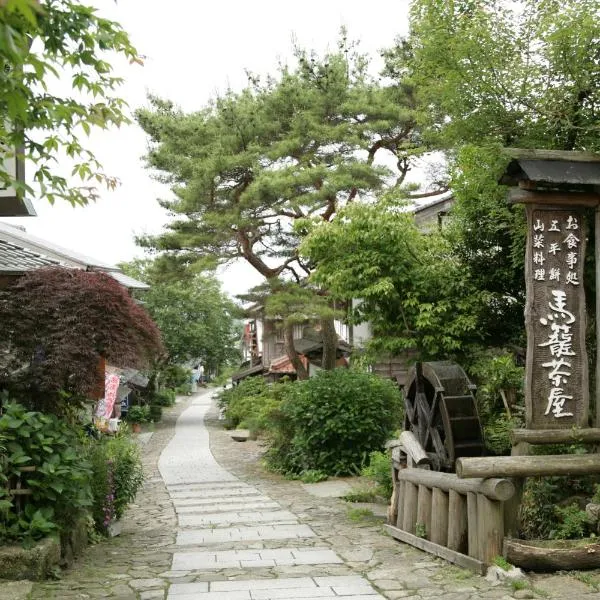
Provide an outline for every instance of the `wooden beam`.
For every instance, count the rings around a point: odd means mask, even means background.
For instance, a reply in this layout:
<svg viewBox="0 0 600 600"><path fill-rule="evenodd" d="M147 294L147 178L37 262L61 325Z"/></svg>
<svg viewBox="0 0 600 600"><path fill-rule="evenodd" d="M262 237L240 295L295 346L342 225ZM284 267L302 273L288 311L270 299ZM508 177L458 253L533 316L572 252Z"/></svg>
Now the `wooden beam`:
<svg viewBox="0 0 600 600"><path fill-rule="evenodd" d="M551 191L539 191L535 192L526 190L521 188L511 188L508 193L508 202L512 204L533 204L545 207L555 207L564 208L568 206L577 206L595 208L600 204L600 194L592 193L578 193Z"/></svg>
<svg viewBox="0 0 600 600"><path fill-rule="evenodd" d="M468 547L468 555L473 558L480 559L480 552L478 530L478 523L479 519L477 498L478 494L471 492L466 494L467 502L467 525Z"/></svg>
<svg viewBox="0 0 600 600"><path fill-rule="evenodd" d="M424 528L425 532L425 536L427 539L431 539L431 517L432 495L431 489L424 485L419 485L418 488L417 511L417 516L416 523Z"/></svg>
<svg viewBox="0 0 600 600"><path fill-rule="evenodd" d="M570 428L572 429L552 430L513 429L509 434L510 440L513 445L523 442L536 445L570 443L593 443L600 442L600 428ZM598 403L598 395L596 400ZM596 419L599 418L597 414Z"/></svg>
<svg viewBox="0 0 600 600"><path fill-rule="evenodd" d="M414 534L416 529L417 509L418 487L410 482L406 481L404 485L404 497L402 529L410 533Z"/></svg>
<svg viewBox="0 0 600 600"><path fill-rule="evenodd" d="M594 473L600 473L600 454L586 454L584 455L562 455L491 457L459 458L456 462L456 473L459 478L521 477L552 475L556 476L565 475L580 475Z"/></svg>
<svg viewBox="0 0 600 600"><path fill-rule="evenodd" d="M463 494L470 492L477 493L481 493L492 499L503 501L508 500L514 493L515 489L513 483L506 479L499 479L495 478L487 479L477 479L461 480L455 474L419 469L410 469L409 468L398 471L397 477L399 481L403 481L410 482L417 485L425 485L433 488L437 487L444 491L448 491L453 490Z"/></svg>
<svg viewBox="0 0 600 600"><path fill-rule="evenodd" d="M468 540L467 503L466 496L463 495L453 490L449 490L449 496L448 519L448 537L447 544L448 548L462 554L468 553Z"/></svg>
<svg viewBox="0 0 600 600"><path fill-rule="evenodd" d="M483 562L427 540L416 536L389 525L383 526L392 537L434 555L442 558L459 566L470 570L479 575L484 575L486 571L486 566Z"/></svg>
<svg viewBox="0 0 600 600"><path fill-rule="evenodd" d="M496 556L500 556L503 550L504 528L504 514L502 502L491 500L481 494L477 494L477 534L479 546L479 559L486 564L491 564Z"/></svg>
<svg viewBox="0 0 600 600"><path fill-rule="evenodd" d="M431 541L442 546L448 546L449 510L449 494L438 488L432 488L431 520L431 531L428 537Z"/></svg>
<svg viewBox="0 0 600 600"><path fill-rule="evenodd" d="M399 439L407 455L411 457L415 465L419 467L426 465L430 465L431 461L429 457L415 435L410 431L404 431L400 434Z"/></svg>
<svg viewBox="0 0 600 600"><path fill-rule="evenodd" d="M596 345L598 345L600 338L600 209L597 208L595 212L595 227L594 231L595 241L595 269L596 291ZM596 428L600 428L600 352L596 351L596 380L595 384L596 388L595 393L595 424Z"/></svg>

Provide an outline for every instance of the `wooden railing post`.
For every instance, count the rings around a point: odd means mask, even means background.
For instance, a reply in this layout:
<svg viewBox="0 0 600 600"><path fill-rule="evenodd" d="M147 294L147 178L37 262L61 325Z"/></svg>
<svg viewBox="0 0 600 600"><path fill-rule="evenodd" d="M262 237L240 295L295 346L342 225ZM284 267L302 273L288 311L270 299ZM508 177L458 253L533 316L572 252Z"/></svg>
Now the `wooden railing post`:
<svg viewBox="0 0 600 600"><path fill-rule="evenodd" d="M416 523L420 526L424 528L425 535L420 537L425 537L426 539L430 539L431 527L431 517L432 495L431 488L424 485L418 485L417 512L417 516Z"/></svg>
<svg viewBox="0 0 600 600"><path fill-rule="evenodd" d="M450 549L463 554L468 554L468 543L467 502L466 496L454 490L449 490L448 539L447 545Z"/></svg>
<svg viewBox="0 0 600 600"><path fill-rule="evenodd" d="M431 534L429 538L434 543L444 546L448 544L449 503L449 497L447 493L438 488L434 487L432 490L431 527Z"/></svg>

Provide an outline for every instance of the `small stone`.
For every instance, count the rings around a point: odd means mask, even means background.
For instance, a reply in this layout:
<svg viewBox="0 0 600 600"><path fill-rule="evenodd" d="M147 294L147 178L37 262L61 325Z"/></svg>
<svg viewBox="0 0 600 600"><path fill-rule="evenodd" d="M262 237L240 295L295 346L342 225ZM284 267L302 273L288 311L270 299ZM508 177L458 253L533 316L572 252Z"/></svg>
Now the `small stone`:
<svg viewBox="0 0 600 600"><path fill-rule="evenodd" d="M590 520L595 523L600 521L600 504L588 503L586 506L585 511Z"/></svg>
<svg viewBox="0 0 600 600"><path fill-rule="evenodd" d="M129 585L136 590L145 590L153 588L161 588L165 587L165 581L161 579L155 578L149 579L134 579L129 581Z"/></svg>
<svg viewBox="0 0 600 600"><path fill-rule="evenodd" d="M522 590L518 590L513 593L513 597L518 600L525 600L532 599L535 597L533 591L528 589L520 589Z"/></svg>
<svg viewBox="0 0 600 600"><path fill-rule="evenodd" d="M519 568L513 567L509 570L505 570L498 566L493 565L488 568L485 578L489 583L496 584L499 582L521 580L526 581L527 577L523 571Z"/></svg>
<svg viewBox="0 0 600 600"><path fill-rule="evenodd" d="M140 596L141 600L164 600L164 590L150 590L141 592Z"/></svg>

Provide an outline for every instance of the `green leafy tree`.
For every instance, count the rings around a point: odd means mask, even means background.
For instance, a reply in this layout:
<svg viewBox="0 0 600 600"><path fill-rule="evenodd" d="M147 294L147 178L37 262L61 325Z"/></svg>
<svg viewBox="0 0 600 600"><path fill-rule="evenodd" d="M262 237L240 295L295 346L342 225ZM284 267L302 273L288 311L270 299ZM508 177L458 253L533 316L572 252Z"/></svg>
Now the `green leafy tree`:
<svg viewBox="0 0 600 600"><path fill-rule="evenodd" d="M230 91L196 113L185 114L166 101L151 97L151 108L137 112L138 121L151 138L148 166L158 171L161 180L171 184L176 199L161 203L176 216L163 235L143 240L144 244L172 254L189 263L203 260L220 264L241 258L262 275L275 292L291 293L290 281L298 284L294 305L305 303L303 311L296 306L290 312L312 318L318 311L310 304L304 281L310 273L310 265L298 256L298 246L311 219L332 222L340 206L388 185L390 171L375 164L377 154L391 153L398 167L392 182L401 184L409 168L411 155L421 149L414 130L411 90L400 85L383 86L367 74L367 60L342 41L339 49L323 58L298 50L296 67L281 67L277 76L262 81L251 76L248 87L239 93ZM330 366L337 340L327 334L324 366ZM333 329L332 319L323 317L322 330L329 332ZM289 358L298 365L292 352Z"/></svg>
<svg viewBox="0 0 600 600"><path fill-rule="evenodd" d="M447 147L454 147L457 143L491 141L508 146L590 151L600 148L598 113L600 102L600 7L597 0L517 0L513 2L494 0L413 0L411 7L409 36L386 53L388 73L411 82L415 86L421 124L427 137Z"/></svg>
<svg viewBox="0 0 600 600"><path fill-rule="evenodd" d="M418 350L422 358L433 358L460 353L470 345L481 341L483 332L478 328L480 314L486 305L487 295L478 291L464 275L464 268L443 237L435 233L424 234L417 229L412 214L402 205L383 198L379 203L368 205L357 204L346 207L334 223L316 226L303 243L301 250L315 265L313 280L327 288L333 296L345 299L360 299L351 316L354 322L370 322L374 335L369 347L372 354L396 354L407 348Z"/></svg>
<svg viewBox="0 0 600 600"><path fill-rule="evenodd" d="M142 62L127 34L118 23L98 16L96 9L72 0L6 0L0 4L0 141L8 158L15 153L33 167L33 179L42 196L53 202L60 197L74 204L83 204L98 197L94 186L101 183L113 188L117 181L106 173L83 139L94 127L103 129L126 122L125 102L114 93L123 80L114 74L107 57L111 54L125 57L131 62ZM0 178L5 186L14 186L18 194L33 193L33 189L21 182L15 181L4 165L0 167ZM81 185L75 187L56 165L58 159L66 156L73 164L71 175L81 178ZM70 90L61 95L60 89L70 80Z"/></svg>
<svg viewBox="0 0 600 600"><path fill-rule="evenodd" d="M525 220L521 207L507 205L505 188L499 186L498 180L508 161L501 151L505 147L592 151L600 149L598 113L600 98L599 5L597 0L520 0L513 2L461 0L414 0L411 5L410 34L385 53L387 75L414 86L417 109L415 113L423 139L429 147L445 150L449 163L450 179L456 202L453 214L451 245L464 268L464 275L476 289L487 292L490 298L479 325L499 345L523 346L524 277L523 273Z"/></svg>
<svg viewBox="0 0 600 600"><path fill-rule="evenodd" d="M153 261L136 261L132 263L121 265L124 271L135 277L139 277L151 284L151 289L144 292L142 297L145 307L160 329L163 341L168 353L168 364L183 364L192 361L199 361L210 371L215 371L238 356L239 332L235 322L239 312L236 306L223 292L218 281L212 277L195 274L188 279L171 281L164 271L165 264L161 262L157 264Z"/></svg>

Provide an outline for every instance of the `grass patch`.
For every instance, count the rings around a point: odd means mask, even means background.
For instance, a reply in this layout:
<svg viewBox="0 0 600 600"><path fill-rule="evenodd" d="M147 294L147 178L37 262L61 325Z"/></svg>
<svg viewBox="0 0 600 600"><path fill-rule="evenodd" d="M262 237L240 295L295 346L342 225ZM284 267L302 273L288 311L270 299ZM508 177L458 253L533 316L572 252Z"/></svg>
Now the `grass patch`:
<svg viewBox="0 0 600 600"><path fill-rule="evenodd" d="M341 499L351 503L364 502L377 502L378 496L376 492L367 488L363 489L355 489L351 491L345 495L341 497Z"/></svg>
<svg viewBox="0 0 600 600"><path fill-rule="evenodd" d="M596 576L591 575L593 574L577 571L569 572L569 575L581 582L589 586L592 590L596 592L600 591L600 579Z"/></svg>
<svg viewBox="0 0 600 600"><path fill-rule="evenodd" d="M513 567L513 565L508 562L504 557L500 556L496 556L493 560L493 563L505 571L510 571Z"/></svg>
<svg viewBox="0 0 600 600"><path fill-rule="evenodd" d="M347 514L349 519L354 522L360 522L366 520L371 520L375 518L374 513L370 509L364 508L349 508Z"/></svg>
<svg viewBox="0 0 600 600"><path fill-rule="evenodd" d="M512 580L510 583L512 590L515 591L527 589L530 587L528 582L524 580Z"/></svg>

